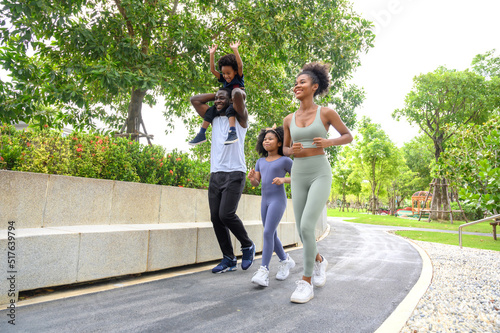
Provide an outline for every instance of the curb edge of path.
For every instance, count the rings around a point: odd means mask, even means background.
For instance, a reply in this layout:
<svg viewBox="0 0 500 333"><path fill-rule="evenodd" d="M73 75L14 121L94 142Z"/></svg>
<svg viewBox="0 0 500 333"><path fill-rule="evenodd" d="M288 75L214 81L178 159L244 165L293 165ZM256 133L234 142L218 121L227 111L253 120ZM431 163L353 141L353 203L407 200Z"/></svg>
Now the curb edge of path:
<svg viewBox="0 0 500 333"><path fill-rule="evenodd" d="M374 333L396 333L401 331L410 317L420 300L428 289L432 281L433 273L433 266L430 258L426 251L421 248L415 243L409 239L403 238L417 250L422 260L422 269L421 274L418 280L410 291L400 304L396 308L393 312Z"/></svg>

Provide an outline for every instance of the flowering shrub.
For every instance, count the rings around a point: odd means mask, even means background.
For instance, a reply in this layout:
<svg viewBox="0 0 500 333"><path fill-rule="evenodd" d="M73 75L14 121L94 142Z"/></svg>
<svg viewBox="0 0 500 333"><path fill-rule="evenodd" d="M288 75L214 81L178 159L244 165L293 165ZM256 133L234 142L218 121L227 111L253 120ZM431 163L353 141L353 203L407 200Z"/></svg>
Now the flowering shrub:
<svg viewBox="0 0 500 333"><path fill-rule="evenodd" d="M116 138L99 134L74 132L69 137L62 137L61 133L47 129L28 131L16 131L14 127L9 125L1 125L0 130L0 169L43 173L147 183L152 184L199 188L207 188L209 179L210 167L208 162L193 161L187 154L176 151L166 154L165 149L159 145L146 146L125 138Z"/></svg>
<svg viewBox="0 0 500 333"><path fill-rule="evenodd" d="M208 188L210 176L210 165L208 161L203 162L190 158L188 154L175 151L167 153L163 147L158 145L144 145L126 138L120 138L94 133L73 132L68 137L63 137L61 132L48 129L24 131L16 131L13 125L0 125L0 169L103 179L138 182L152 184L204 189ZM261 186L253 187L247 178L243 193L257 195L261 195ZM290 186L286 184L287 194L290 198Z"/></svg>

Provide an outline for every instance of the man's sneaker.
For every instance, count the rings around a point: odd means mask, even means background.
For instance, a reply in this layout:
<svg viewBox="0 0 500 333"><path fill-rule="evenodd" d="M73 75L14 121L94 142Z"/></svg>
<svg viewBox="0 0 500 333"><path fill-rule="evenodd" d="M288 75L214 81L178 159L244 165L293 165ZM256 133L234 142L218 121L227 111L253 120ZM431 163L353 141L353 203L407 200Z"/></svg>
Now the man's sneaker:
<svg viewBox="0 0 500 333"><path fill-rule="evenodd" d="M222 261L216 266L212 269L212 273L223 273L229 271L233 271L237 269L237 260L235 259L230 259L226 257L223 257Z"/></svg>
<svg viewBox="0 0 500 333"><path fill-rule="evenodd" d="M316 287L321 287L325 285L326 281L326 270L328 263L328 261L322 256L323 261L321 262L315 261L312 279L312 284Z"/></svg>
<svg viewBox="0 0 500 333"><path fill-rule="evenodd" d="M247 248L243 248L241 249L243 254L242 258L241 267L244 270L246 270L252 266L254 260L256 248L255 250L255 245L256 244L252 243L252 246Z"/></svg>
<svg viewBox="0 0 500 333"><path fill-rule="evenodd" d="M306 303L314 297L313 286L306 281L302 280L297 280L299 281L296 281L297 286L296 289L291 296L290 301L296 303Z"/></svg>
<svg viewBox="0 0 500 333"><path fill-rule="evenodd" d="M238 141L238 139L236 131L232 130L234 131L229 131L228 137L227 138L224 144L227 145L231 144Z"/></svg>
<svg viewBox="0 0 500 333"><path fill-rule="evenodd" d="M266 267L262 266L260 266L260 267L254 274L251 280L251 282L257 284L261 286L266 287L269 285L269 271Z"/></svg>
<svg viewBox="0 0 500 333"><path fill-rule="evenodd" d="M203 143L207 141L205 133L199 132L194 139L188 142L189 145L194 146L198 145L199 144Z"/></svg>
<svg viewBox="0 0 500 333"><path fill-rule="evenodd" d="M287 255L287 259L283 260L280 260L280 264L278 268L278 272L276 275L276 279L279 280L284 280L288 277L290 269L294 267L295 267L295 261L289 256L291 255Z"/></svg>

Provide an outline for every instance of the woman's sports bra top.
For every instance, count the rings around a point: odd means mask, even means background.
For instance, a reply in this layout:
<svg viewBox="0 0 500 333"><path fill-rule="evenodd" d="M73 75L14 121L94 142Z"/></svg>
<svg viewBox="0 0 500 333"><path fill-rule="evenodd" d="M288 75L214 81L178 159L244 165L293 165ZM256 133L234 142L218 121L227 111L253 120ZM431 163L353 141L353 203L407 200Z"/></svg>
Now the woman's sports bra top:
<svg viewBox="0 0 500 333"><path fill-rule="evenodd" d="M296 125L295 113L293 114L292 119L290 126L290 134L293 142L301 142L304 148L317 148L313 143L313 138L318 137L326 138L327 132L324 125L321 120L320 114L321 106L318 106L317 112L314 121L308 126L304 127L300 127Z"/></svg>

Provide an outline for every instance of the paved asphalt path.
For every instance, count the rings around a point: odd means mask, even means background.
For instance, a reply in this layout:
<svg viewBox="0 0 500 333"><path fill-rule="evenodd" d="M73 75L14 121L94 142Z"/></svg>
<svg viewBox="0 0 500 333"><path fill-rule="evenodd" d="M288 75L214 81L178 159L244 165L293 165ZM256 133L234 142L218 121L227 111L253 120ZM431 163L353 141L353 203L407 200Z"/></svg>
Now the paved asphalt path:
<svg viewBox="0 0 500 333"><path fill-rule="evenodd" d="M17 307L15 328L7 323L6 311L0 311L0 332L212 332L216 331L237 332L346 332L350 333L373 332L378 328L404 298L419 278L422 267L422 261L417 251L404 239L387 233L381 227L341 222L334 218L328 218L331 229L329 235L318 243L319 251L328 259L327 282L324 287L315 289L315 298L306 304L293 304L288 300L295 287L295 282L302 274L302 249L288 251L297 263L286 281L274 280L279 260L274 255L271 262L270 287L264 288L250 283L250 279L259 266L259 258L248 271L239 270L222 274L213 274L208 270L196 273L102 292L26 306Z"/></svg>

